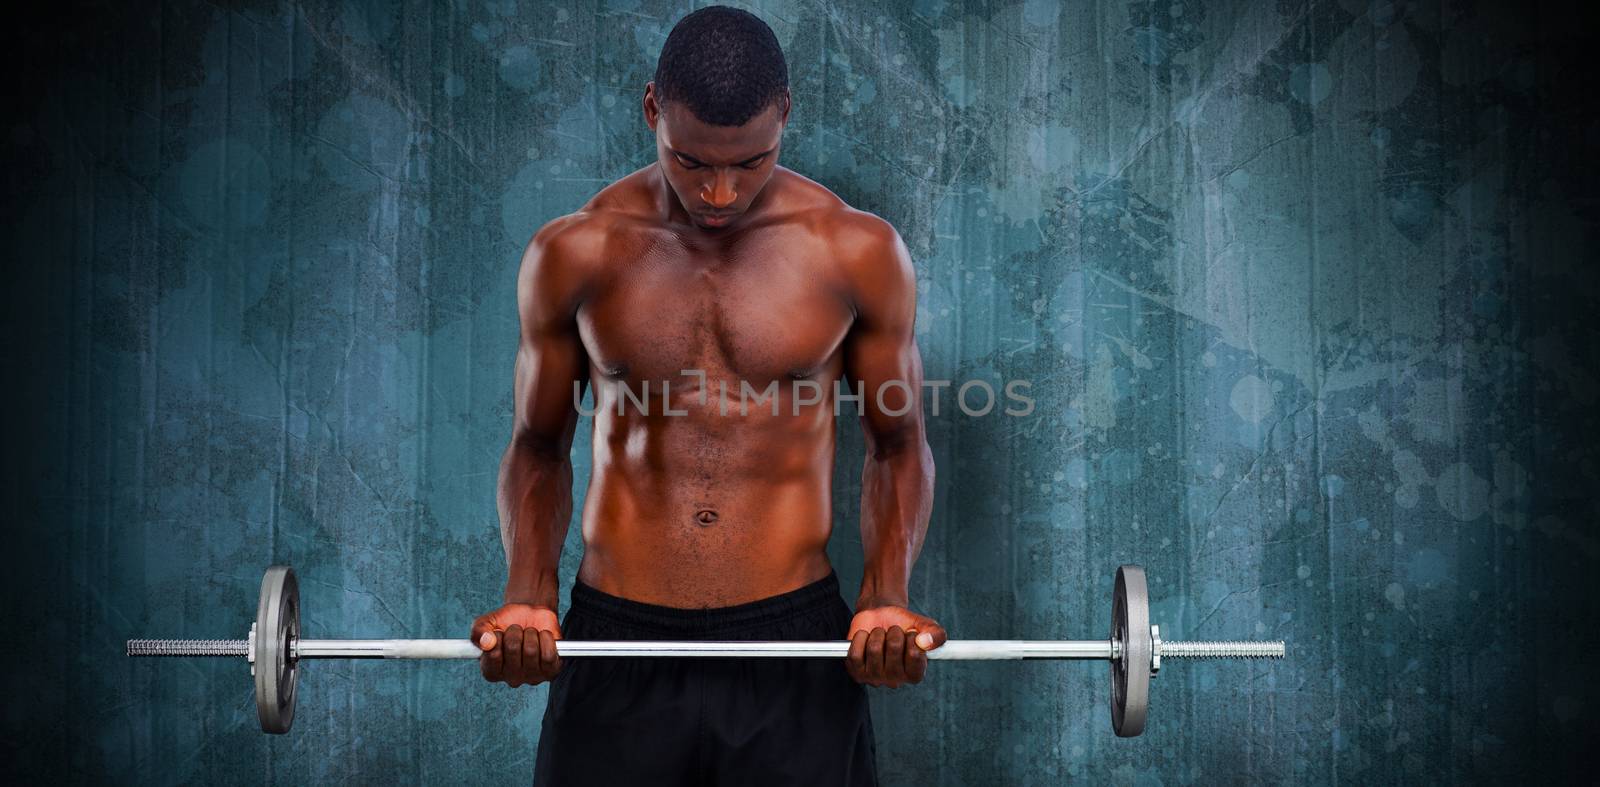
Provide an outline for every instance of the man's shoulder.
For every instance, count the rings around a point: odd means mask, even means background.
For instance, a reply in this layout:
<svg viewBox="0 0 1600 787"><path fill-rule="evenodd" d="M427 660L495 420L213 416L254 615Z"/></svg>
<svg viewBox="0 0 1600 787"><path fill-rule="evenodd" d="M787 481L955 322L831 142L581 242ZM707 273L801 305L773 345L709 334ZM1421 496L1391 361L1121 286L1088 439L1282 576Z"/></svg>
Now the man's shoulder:
<svg viewBox="0 0 1600 787"><path fill-rule="evenodd" d="M836 256L843 261L865 264L878 264L893 254L902 243L899 233L889 221L875 214L846 205L827 214L826 219L827 233Z"/></svg>
<svg viewBox="0 0 1600 787"><path fill-rule="evenodd" d="M847 261L878 258L900 243L900 235L889 221L871 212L854 207L826 187L790 170L783 170L795 215L804 216L808 225L827 244L832 258Z"/></svg>
<svg viewBox="0 0 1600 787"><path fill-rule="evenodd" d="M608 250L608 244L615 242L614 224L617 219L608 211L587 204L583 209L549 220L534 233L523 252L518 277L520 296L545 305L556 312L570 313L603 276L606 261L615 257Z"/></svg>
<svg viewBox="0 0 1600 787"><path fill-rule="evenodd" d="M549 220L537 230L525 247L521 260L519 279L538 290L565 290L575 287L593 271L589 261L600 256L593 247L600 237L589 212L581 210Z"/></svg>
<svg viewBox="0 0 1600 787"><path fill-rule="evenodd" d="M828 212L824 218L824 235L828 240L831 256L846 278L857 287L873 291L882 290L892 282L914 280L915 273L908 251L899 233L889 221L870 212L845 205Z"/></svg>
<svg viewBox="0 0 1600 787"><path fill-rule="evenodd" d="M549 220L534 233L524 253L524 265L536 265L542 268L562 271L569 275L585 275L598 273L607 262L626 256L618 246L638 242L642 230L649 227L637 214L601 203L592 202L577 211Z"/></svg>
<svg viewBox="0 0 1600 787"><path fill-rule="evenodd" d="M826 187L791 170L784 169L780 172L786 180L785 186L793 206L792 215L804 217L805 223L825 245L828 251L827 257L841 265L849 272L861 273L886 268L896 268L904 252L904 244L896 228L887 220L869 211L854 207Z"/></svg>
<svg viewBox="0 0 1600 787"><path fill-rule="evenodd" d="M548 259L569 266L599 257L606 239L614 229L616 219L606 211L587 207L550 220L537 230L528 244L529 249L537 252L542 259Z"/></svg>
<svg viewBox="0 0 1600 787"><path fill-rule="evenodd" d="M528 245L529 249L551 255L566 264L604 259L605 244L623 231L643 227L650 201L645 176L650 168L646 167L615 180L595 194L577 210L550 220L537 229Z"/></svg>

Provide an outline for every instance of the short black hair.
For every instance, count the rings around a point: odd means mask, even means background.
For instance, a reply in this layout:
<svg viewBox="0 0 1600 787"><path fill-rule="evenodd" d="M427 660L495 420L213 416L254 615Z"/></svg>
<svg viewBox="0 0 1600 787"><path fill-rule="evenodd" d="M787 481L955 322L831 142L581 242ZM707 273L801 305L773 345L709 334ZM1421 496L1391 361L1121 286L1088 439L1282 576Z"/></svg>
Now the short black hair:
<svg viewBox="0 0 1600 787"><path fill-rule="evenodd" d="M659 102L681 101L702 122L719 126L741 126L786 94L788 82L786 62L775 35L767 24L751 13L726 6L708 6L686 15L674 26L663 46L654 77L656 94Z"/></svg>

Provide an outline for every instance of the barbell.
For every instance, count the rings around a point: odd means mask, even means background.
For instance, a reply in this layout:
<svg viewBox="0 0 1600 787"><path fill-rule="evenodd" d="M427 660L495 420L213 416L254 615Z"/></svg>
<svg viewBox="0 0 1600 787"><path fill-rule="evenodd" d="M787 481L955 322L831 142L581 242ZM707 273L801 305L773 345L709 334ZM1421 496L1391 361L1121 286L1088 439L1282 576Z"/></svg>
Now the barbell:
<svg viewBox="0 0 1600 787"><path fill-rule="evenodd" d="M127 655L166 657L246 657L254 679L258 718L265 733L285 734L293 723L299 661L311 659L478 659L483 651L469 639L302 640L298 585L291 567L269 566L261 583L257 617L245 640L128 640ZM1112 625L1109 639L1066 641L990 640L952 640L926 654L932 660L1088 659L1110 661L1112 726L1116 736L1139 736L1145 727L1150 679L1160 671L1163 659L1197 659L1284 658L1284 641L1162 641L1157 626L1150 623L1147 585L1142 567L1126 564L1117 569L1113 593ZM561 658L648 657L844 658L849 654L849 641L599 641L557 640L557 652Z"/></svg>

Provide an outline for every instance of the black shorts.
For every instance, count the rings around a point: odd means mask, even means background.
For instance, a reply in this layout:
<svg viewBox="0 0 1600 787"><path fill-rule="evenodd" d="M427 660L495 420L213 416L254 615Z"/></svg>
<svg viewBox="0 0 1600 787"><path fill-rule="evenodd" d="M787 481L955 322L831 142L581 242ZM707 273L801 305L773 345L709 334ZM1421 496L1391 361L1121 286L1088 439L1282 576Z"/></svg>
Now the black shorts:
<svg viewBox="0 0 1600 787"><path fill-rule="evenodd" d="M866 691L847 674L840 658L645 658L567 658L550 687L533 780L540 787L650 785L876 785L875 746ZM571 606L562 623L563 637L576 640L844 640L852 614L840 596L837 578L831 575L800 589L746 604L712 609L684 609L632 602L575 582Z"/></svg>

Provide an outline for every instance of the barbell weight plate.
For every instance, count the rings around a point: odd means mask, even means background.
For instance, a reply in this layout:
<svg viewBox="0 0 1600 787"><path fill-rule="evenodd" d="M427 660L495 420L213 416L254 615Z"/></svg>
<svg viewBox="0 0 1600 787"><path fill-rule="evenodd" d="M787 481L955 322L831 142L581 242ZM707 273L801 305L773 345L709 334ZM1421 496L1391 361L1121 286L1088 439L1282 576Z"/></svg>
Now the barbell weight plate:
<svg viewBox="0 0 1600 787"><path fill-rule="evenodd" d="M1147 586L1143 569L1134 565L1122 565L1117 571L1114 586L1112 640L1119 647L1120 657L1111 661L1112 681L1111 707L1114 732L1118 737L1133 737L1141 734L1144 728L1148 706L1148 693L1153 654L1153 642L1150 624Z"/></svg>
<svg viewBox="0 0 1600 787"><path fill-rule="evenodd" d="M291 652L293 641L299 639L300 629L297 579L289 566L273 566L268 568L262 580L254 640L254 674L258 715L263 731L280 735L289 731L292 723L295 709L296 664Z"/></svg>

